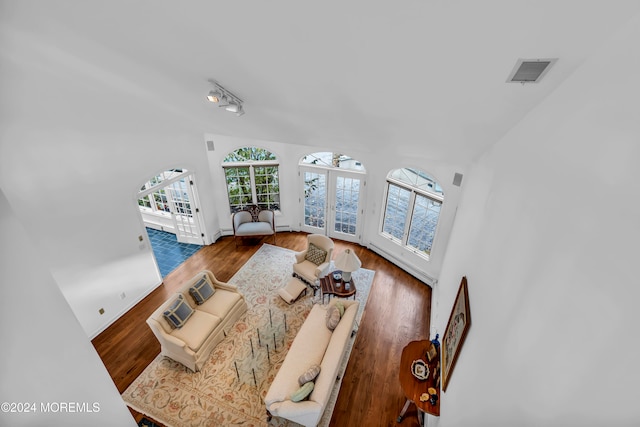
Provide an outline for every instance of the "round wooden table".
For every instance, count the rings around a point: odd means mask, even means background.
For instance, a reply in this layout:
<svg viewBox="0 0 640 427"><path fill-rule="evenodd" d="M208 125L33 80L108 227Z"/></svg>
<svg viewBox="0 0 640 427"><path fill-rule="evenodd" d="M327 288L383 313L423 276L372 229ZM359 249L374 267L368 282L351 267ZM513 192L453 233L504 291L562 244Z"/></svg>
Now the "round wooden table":
<svg viewBox="0 0 640 427"><path fill-rule="evenodd" d="M400 384L407 399L403 408L397 420L398 424L401 422L410 404L415 403L420 415L425 412L435 416L440 416L440 390L436 386L436 380L433 374L439 359L439 354L429 363L426 353L432 341L427 340L421 341L412 341L403 349L401 357L399 375ZM429 377L425 380L419 380L412 374L411 369L412 363L418 359L423 360L429 367ZM422 402L419 397L431 387L435 388L438 392L438 399L433 406L429 400ZM422 417L419 416L420 425L422 425Z"/></svg>
<svg viewBox="0 0 640 427"><path fill-rule="evenodd" d="M349 283L349 289L347 289L346 283L342 280L336 281L332 274L341 271L335 271L330 273L326 276L320 279L322 303L324 304L324 299L325 295L329 295L329 299L332 295L340 297L347 298L351 296L355 297L357 291L353 277L353 275Z"/></svg>

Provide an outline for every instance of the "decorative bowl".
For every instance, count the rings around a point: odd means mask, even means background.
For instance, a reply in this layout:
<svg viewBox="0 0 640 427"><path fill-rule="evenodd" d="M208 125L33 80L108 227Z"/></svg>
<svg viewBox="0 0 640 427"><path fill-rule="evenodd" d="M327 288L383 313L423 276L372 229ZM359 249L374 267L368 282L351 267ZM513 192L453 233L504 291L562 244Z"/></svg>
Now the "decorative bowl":
<svg viewBox="0 0 640 427"><path fill-rule="evenodd" d="M419 359L413 361L411 367L411 371L414 376L415 377L420 380L426 380L429 376L429 367L423 360Z"/></svg>

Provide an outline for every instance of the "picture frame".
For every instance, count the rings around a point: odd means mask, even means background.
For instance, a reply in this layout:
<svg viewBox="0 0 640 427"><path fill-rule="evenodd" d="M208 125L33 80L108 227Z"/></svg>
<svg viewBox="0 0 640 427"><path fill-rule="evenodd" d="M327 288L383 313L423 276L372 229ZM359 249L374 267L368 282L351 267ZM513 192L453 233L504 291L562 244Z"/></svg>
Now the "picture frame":
<svg viewBox="0 0 640 427"><path fill-rule="evenodd" d="M451 375L470 327L471 323L467 277L463 276L454 302L442 342L441 349L442 367L441 371L442 379L442 388L445 392L449 384Z"/></svg>
<svg viewBox="0 0 640 427"><path fill-rule="evenodd" d="M432 343L431 343L426 353L426 355L429 363L430 362L437 356L437 350L434 344Z"/></svg>

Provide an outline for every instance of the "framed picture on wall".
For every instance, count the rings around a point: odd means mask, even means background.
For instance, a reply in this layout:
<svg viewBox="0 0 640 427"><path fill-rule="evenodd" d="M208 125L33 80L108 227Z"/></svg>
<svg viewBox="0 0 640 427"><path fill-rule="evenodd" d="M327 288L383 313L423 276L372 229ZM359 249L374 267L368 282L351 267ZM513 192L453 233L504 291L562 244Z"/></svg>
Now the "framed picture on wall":
<svg viewBox="0 0 640 427"><path fill-rule="evenodd" d="M453 370L471 323L467 280L465 275L462 279L451 313L443 339L441 349L442 371L442 381L443 391L446 391Z"/></svg>

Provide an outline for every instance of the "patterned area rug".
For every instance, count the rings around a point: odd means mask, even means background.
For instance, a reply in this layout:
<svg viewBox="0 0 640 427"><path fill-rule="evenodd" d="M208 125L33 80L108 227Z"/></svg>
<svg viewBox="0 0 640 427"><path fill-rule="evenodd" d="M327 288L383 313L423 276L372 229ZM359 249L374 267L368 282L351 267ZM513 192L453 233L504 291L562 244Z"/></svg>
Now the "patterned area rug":
<svg viewBox="0 0 640 427"><path fill-rule="evenodd" d="M248 302L249 310L228 332L226 338L214 349L201 372L193 373L182 365L159 355L143 372L122 395L125 402L134 409L168 426L178 427L241 426L273 426L292 427L298 424L276 417L267 423L263 398L278 371L297 332L306 318L313 304L322 303L319 293L314 297L310 288L307 294L291 305L287 305L277 294L277 290L285 285L290 278L295 257L293 251L265 243L228 282L238 286ZM356 296L360 303L356 327L360 321L373 279L374 270L361 269L352 274L358 290ZM319 425L324 427L329 424L341 382L338 380ZM355 338L351 337L338 375L342 378Z"/></svg>

